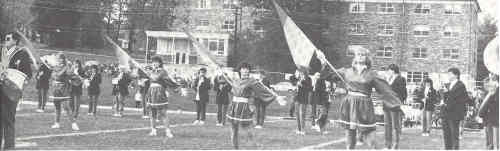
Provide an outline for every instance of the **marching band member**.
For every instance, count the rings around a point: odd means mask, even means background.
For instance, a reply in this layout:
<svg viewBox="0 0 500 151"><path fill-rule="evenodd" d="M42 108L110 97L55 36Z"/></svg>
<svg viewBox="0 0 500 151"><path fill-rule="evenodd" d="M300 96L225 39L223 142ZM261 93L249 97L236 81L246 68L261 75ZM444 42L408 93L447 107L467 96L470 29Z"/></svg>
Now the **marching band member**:
<svg viewBox="0 0 500 151"><path fill-rule="evenodd" d="M498 129L499 123L498 118L499 120L499 106L498 102L499 98L498 94L499 92L498 75L493 74L495 73L490 73L489 78L486 84L488 90L488 94L484 99L480 109L479 110L479 116L484 119L483 120L485 124L486 141L486 145L487 149L493 150L495 149L499 150L499 133Z"/></svg>
<svg viewBox="0 0 500 151"><path fill-rule="evenodd" d="M141 99L142 108L143 114L142 118L145 119L149 118L147 104L146 106L145 98L147 91L150 85L149 79L140 77L138 79L139 90L139 94L140 92L142 98Z"/></svg>
<svg viewBox="0 0 500 151"><path fill-rule="evenodd" d="M1 51L0 56L2 64L0 70L0 138L0 150L4 149L7 150L15 148L15 119L16 109L22 95L22 91L17 91L16 94L11 94L13 91L12 87L13 83L8 82L6 68L15 69L25 74L29 80L32 75L32 59L29 54L26 48L20 46L21 39L21 35L16 32L10 32L5 35L4 43L4 47L0 49ZM2 139L4 143L2 145Z"/></svg>
<svg viewBox="0 0 500 151"><path fill-rule="evenodd" d="M326 82L324 78L321 78L321 74L318 72L316 72L311 79L313 88L312 89L312 96L310 100L311 108L312 123L312 127L311 127L313 130L320 131L320 126L315 124L317 124L317 119L319 119L319 113L317 113L317 109L318 105L320 108L326 103L324 102L328 102L328 93L326 90Z"/></svg>
<svg viewBox="0 0 500 151"><path fill-rule="evenodd" d="M376 120L374 109L373 102L370 96L374 87L378 93L382 94L384 103L387 109L402 112L400 108L401 101L386 81L379 76L375 71L371 69L371 61L369 57L369 50L362 47L353 47L354 56L351 68L343 68L337 71L345 80L348 88L342 89L338 88L336 93L347 93L347 95L342 99L340 104L341 124L346 130L347 149L355 149L357 131L360 131L361 138L366 144L375 149L377 147L375 138Z"/></svg>
<svg viewBox="0 0 500 151"><path fill-rule="evenodd" d="M396 111L392 111L388 109L384 106L383 108L384 114L385 140L385 147L388 149L398 149L399 147L400 138L402 125L402 116L400 112ZM400 75L399 67L393 63L388 66L388 75L387 80L390 86L394 92L396 92L397 96L401 101L403 105L407 97L406 79Z"/></svg>
<svg viewBox="0 0 500 151"><path fill-rule="evenodd" d="M256 109L256 115L257 113L256 119L257 123L255 127L255 128L260 129L263 127L264 122L266 114L266 108L269 102L265 102L259 99L260 98L255 98L255 102L254 102ZM259 74L260 78L258 80L266 86L267 88L272 89L270 86L270 82L269 79L267 79L265 75L265 71L260 71Z"/></svg>
<svg viewBox="0 0 500 151"><path fill-rule="evenodd" d="M229 94L232 88L230 84L224 79L222 75L218 75L214 80L214 88L217 94L216 96L217 112L217 126L221 126L225 125L226 121L225 115L226 115L229 102ZM220 74L224 74L226 73L222 73Z"/></svg>
<svg viewBox="0 0 500 151"><path fill-rule="evenodd" d="M73 70L74 76L70 79L71 87L70 93L71 99L69 104L72 112L73 119L76 120L78 116L79 112L79 108L80 108L83 85L83 78L85 75L85 71L84 71L81 63L80 60L76 60L74 64L73 65Z"/></svg>
<svg viewBox="0 0 500 151"><path fill-rule="evenodd" d="M458 68L450 68L448 71L449 82L450 82L448 86L444 88L444 96L445 98L443 104L444 108L443 113L444 114L442 123L445 149L453 149L458 150L460 145L459 140L460 130L459 125L460 127L460 121L464 119L466 112L466 103L471 101L468 95L465 85L460 79L460 72Z"/></svg>
<svg viewBox="0 0 500 151"><path fill-rule="evenodd" d="M98 67L97 65L92 65L90 70L89 81L89 85L87 89L88 89L89 103L88 115L95 116L96 116L97 110L97 106L100 93L100 85L102 81L101 73L99 72Z"/></svg>
<svg viewBox="0 0 500 151"><path fill-rule="evenodd" d="M325 80L325 92L326 98L321 100L318 105L320 105L320 110L318 119L316 122L316 123L319 127L319 131L323 134L328 134L328 131L326 130L326 126L328 122L328 115L330 107L331 102L336 99L336 96L333 96L333 92L335 91L336 87L336 83L335 83Z"/></svg>
<svg viewBox="0 0 500 151"><path fill-rule="evenodd" d="M42 63L40 63L40 68L38 72L37 73L37 83L36 87L38 91L38 98L39 102L38 103L38 107L36 111L42 113L40 112L44 112L46 103L48 99L48 92L50 85L49 87L49 82L51 75L52 72L46 64Z"/></svg>
<svg viewBox="0 0 500 151"><path fill-rule="evenodd" d="M249 102L250 98L258 98L265 102L270 102L276 100L281 104L284 104L284 98L280 97L273 93L261 83L257 80L250 77L251 66L247 63L243 63L239 68L239 72L240 79L233 79L232 83L233 85L232 91L233 97L232 102L229 108L226 116L232 124L232 142L235 149L239 149L238 135L240 127L247 129L248 135L246 136L250 139L253 139L253 135L249 128L253 120L253 112L250 108ZM254 142L256 140L251 140Z"/></svg>
<svg viewBox="0 0 500 151"><path fill-rule="evenodd" d="M309 98L310 93L312 90L312 84L311 79L308 75L308 71L307 70L303 71L296 72L298 75L297 79L298 79L296 86L297 86L297 90L296 94L294 98L295 106L295 110L297 122L297 129L296 133L300 135L305 135L306 106L310 97Z"/></svg>
<svg viewBox="0 0 500 151"><path fill-rule="evenodd" d="M436 102L437 103L438 103L439 97L437 92L433 87L433 81L429 78L425 78L419 91L417 91L417 99L421 101L423 105L422 106L422 126L423 130L422 132L422 136L429 136L431 130L432 120L432 114L434 110Z"/></svg>
<svg viewBox="0 0 500 151"><path fill-rule="evenodd" d="M168 89L174 88L175 89L180 86L168 77L167 71L163 67L163 63L160 57L156 56L152 58L152 62L153 68L150 72L150 86L146 94L146 99L147 107L151 109L152 112L156 112L158 114L158 118L163 118L165 129L166 137L172 139L173 135L169 127L169 118L167 115L168 99L169 95ZM156 117L152 116L150 119L151 127L151 131L150 136L157 136L156 121Z"/></svg>
<svg viewBox="0 0 500 151"><path fill-rule="evenodd" d="M76 119L71 114L71 109L69 101L71 101L70 91L71 87L70 79L74 78L75 73L73 71L70 63L66 60L66 56L62 53L58 53L56 56L57 60L57 64L53 68L52 81L53 93L53 102L56 109L55 123L50 127L56 129L60 128L60 119L62 108L66 111L72 123L72 130L77 131L80 129L76 123Z"/></svg>
<svg viewBox="0 0 500 151"><path fill-rule="evenodd" d="M128 87L132 80L132 79L129 74L129 69L125 66L120 65L118 69L119 71L115 74L116 76L117 77L113 78L112 83L114 84L113 93L114 97L115 95L115 112L112 116L118 117L122 117L123 115L124 108L126 99L128 98L129 94L129 89Z"/></svg>
<svg viewBox="0 0 500 151"><path fill-rule="evenodd" d="M193 87L195 91L195 97L194 101L196 104L197 119L192 123L195 125L200 124L198 125L202 125L205 123L206 115L206 110L207 104L209 101L209 89L211 88L211 84L210 80L206 77L206 72L207 72L206 68L201 68L198 73L198 77L194 80Z"/></svg>

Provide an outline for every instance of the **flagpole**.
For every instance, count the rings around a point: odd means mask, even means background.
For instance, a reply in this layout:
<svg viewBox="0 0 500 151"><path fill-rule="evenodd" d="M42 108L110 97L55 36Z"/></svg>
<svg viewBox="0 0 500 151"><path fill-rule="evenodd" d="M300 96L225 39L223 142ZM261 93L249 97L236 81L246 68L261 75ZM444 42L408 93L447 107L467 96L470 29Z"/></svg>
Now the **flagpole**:
<svg viewBox="0 0 500 151"><path fill-rule="evenodd" d="M347 87L350 87L350 85L346 82L344 78L336 69L325 57L321 57L321 62L325 62L334 72L340 79L343 83L345 83ZM320 55L324 56L323 52L319 51L321 50L316 50L316 54L322 54Z"/></svg>
<svg viewBox="0 0 500 151"><path fill-rule="evenodd" d="M135 68L136 68L141 71L145 74L146 74L147 77L151 79L151 76L140 66L139 65L136 60L128 55L128 53L127 53L116 44L109 36L105 35L103 35L106 40L115 48L113 49L118 49L118 51L122 52L120 53L126 54L128 58L131 61L127 63L131 64L130 63L134 64Z"/></svg>
<svg viewBox="0 0 500 151"><path fill-rule="evenodd" d="M33 54L33 52L30 52L35 50L28 38L26 38L24 34L17 30L14 31L21 37L24 42L25 46L28 50L27 51L28 55L29 55L33 62L33 65L37 71L39 68L39 67L37 63L37 58L40 59L38 55L39 54ZM43 64L47 65L43 60L42 62ZM36 57L34 56L37 55Z"/></svg>
<svg viewBox="0 0 500 151"><path fill-rule="evenodd" d="M324 63L329 64L328 65L340 79L344 84L345 82L346 87L350 87L349 83L347 83L343 77L339 73L336 69L326 58L323 52L320 51L307 37L286 13L278 4L275 0L272 0L273 3L276 9L278 15L280 19L281 25L283 26L286 40L287 40L290 51L292 54L292 58L294 59L295 63L298 67L303 66L311 66L306 63L295 58L298 55L303 55L305 51L309 51L309 56L316 52L316 56L322 63L323 64ZM290 35L287 35L287 29L290 30L290 28L295 29L291 32L295 32L295 36L299 37L300 38L304 38L301 40L305 40L304 45L300 46L296 46L296 42L300 42L296 40L289 41L290 39ZM302 48L307 47L304 51L304 49L300 49L301 53L297 51L298 47ZM309 62L310 58L305 57ZM287 18L289 22L286 22ZM321 57L318 56L321 55ZM302 42L304 41L299 41Z"/></svg>

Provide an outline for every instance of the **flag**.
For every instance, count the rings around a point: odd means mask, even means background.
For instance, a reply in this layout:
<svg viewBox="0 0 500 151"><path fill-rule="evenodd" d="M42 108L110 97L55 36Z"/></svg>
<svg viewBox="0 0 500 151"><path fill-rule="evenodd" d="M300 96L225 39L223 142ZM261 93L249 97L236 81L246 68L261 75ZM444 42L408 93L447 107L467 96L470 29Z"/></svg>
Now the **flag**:
<svg viewBox="0 0 500 151"><path fill-rule="evenodd" d="M197 41L195 37L191 35L189 31L186 29L184 29L184 31L188 37L192 42L195 49L198 53L202 61L208 65L209 67L217 69L218 71L222 71L221 65L219 65L216 61L215 57L213 55L209 54L208 49L198 41ZM225 77L229 84L232 85L232 79L226 76Z"/></svg>
<svg viewBox="0 0 500 151"><path fill-rule="evenodd" d="M311 42L303 32L285 12L277 3L273 0L273 3L276 9L283 27L284 32L285 36L287 42L293 59L298 69L305 69L303 68L309 69L311 61L314 55L320 61L323 66L326 62L326 58L324 54Z"/></svg>
<svg viewBox="0 0 500 151"><path fill-rule="evenodd" d="M214 59L213 55L210 55L208 51L205 50L209 50L208 49L198 41L185 29L184 30L184 31L190 40L192 41L193 45L199 54L202 61L208 65L210 67L216 68L220 68L221 66L217 63L215 57Z"/></svg>
<svg viewBox="0 0 500 151"><path fill-rule="evenodd" d="M191 35L189 31L185 28L184 27L184 31L185 33L192 42L195 49L198 53L200 57L209 67L214 68L218 71L224 72L224 70L218 63L217 65L215 58L214 59L213 55L209 54L208 49L198 41L197 41L195 37ZM232 78L225 74L222 74L222 75L231 86L235 87L234 82ZM274 95L279 97L279 95L267 87L265 87L263 83L260 81L261 86L264 86L265 90L269 92ZM287 102L283 102L278 99L278 103L281 105L287 104L285 103Z"/></svg>
<svg viewBox="0 0 500 151"><path fill-rule="evenodd" d="M40 58L39 54L33 46L28 38L22 33L16 30L16 32L20 37L20 43L24 45L24 49L21 50L25 50L30 57L31 61L32 59L32 64L36 71L39 67L38 66L37 59L41 59ZM13 56L12 54L11 58Z"/></svg>
<svg viewBox="0 0 500 151"><path fill-rule="evenodd" d="M143 77L147 77L150 78L149 74L140 66L138 62L133 59L133 58L129 56L127 52L126 52L122 49L110 38L106 35L104 35L104 38L110 43L112 47L115 51L115 54L118 59L119 63L120 66L124 66L128 68L129 69L135 69L138 71L134 74L139 74L135 76Z"/></svg>

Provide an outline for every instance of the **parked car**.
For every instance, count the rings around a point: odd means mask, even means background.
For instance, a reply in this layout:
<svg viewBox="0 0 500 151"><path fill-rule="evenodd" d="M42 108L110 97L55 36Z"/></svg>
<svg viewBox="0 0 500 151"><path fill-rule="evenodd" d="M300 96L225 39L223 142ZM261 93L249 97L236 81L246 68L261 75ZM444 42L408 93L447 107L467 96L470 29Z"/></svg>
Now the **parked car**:
<svg viewBox="0 0 500 151"><path fill-rule="evenodd" d="M278 83L270 86L275 90L278 91L292 91L297 87L293 86L290 82L280 82Z"/></svg>

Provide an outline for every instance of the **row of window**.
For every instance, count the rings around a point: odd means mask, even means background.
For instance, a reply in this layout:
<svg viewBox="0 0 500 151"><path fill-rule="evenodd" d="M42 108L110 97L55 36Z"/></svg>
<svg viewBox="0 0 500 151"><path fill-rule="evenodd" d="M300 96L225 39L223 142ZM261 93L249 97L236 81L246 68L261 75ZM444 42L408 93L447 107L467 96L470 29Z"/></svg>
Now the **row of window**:
<svg viewBox="0 0 500 151"><path fill-rule="evenodd" d="M392 58L395 51L393 47L387 46L380 46L382 47L378 47L375 51L375 56L378 57L388 58ZM459 58L459 49L442 49L440 58L442 59L449 60L458 60ZM412 50L411 57L417 59L424 59L428 57L430 52L429 52L427 48L413 48ZM350 47L356 46L360 46L364 47L364 45L349 45L347 54L349 56L353 56L354 54L353 52L349 51L350 49L351 51Z"/></svg>
<svg viewBox="0 0 500 151"><path fill-rule="evenodd" d="M377 12L382 13L390 14L396 12L396 5L392 3L382 3L377 5ZM462 14L463 9L462 5L456 4L447 4L444 8L444 14ZM430 14L432 10L430 4L417 4L412 10L413 13L418 14ZM352 13L366 13L366 3L354 2L356 3L351 3L349 7L349 12ZM236 9L238 4L240 3L240 0L223 0L223 6L222 4L223 9ZM196 3L196 8L201 9L210 9L212 5L211 4L212 0L198 0L197 5Z"/></svg>
<svg viewBox="0 0 500 151"><path fill-rule="evenodd" d="M182 52L191 54L192 55L196 55L196 50L195 52L194 47L191 42L190 42L186 39L179 39L167 38L160 41L156 38L152 37L148 37L148 50L158 51L158 53L170 54L178 52ZM225 43L226 39L208 38L197 38L198 41L202 44L211 52L212 52L217 55L224 55L226 47Z"/></svg>
<svg viewBox="0 0 500 151"><path fill-rule="evenodd" d="M412 32L414 36L421 37L425 37L430 35L431 31L431 29L429 25L415 25L413 28ZM378 36L392 36L394 35L396 31L396 27L394 25L388 24L380 24L378 27L379 32ZM349 34L354 35L365 35L366 33L365 29L365 25L359 22L357 23L353 23L349 24L349 28L348 30ZM460 35L460 28L456 26L445 26L443 29L443 36L448 38L457 37Z"/></svg>
<svg viewBox="0 0 500 151"><path fill-rule="evenodd" d="M407 78L406 78L408 83L419 83L424 82L422 81L426 78L429 78L429 73L427 72L407 72Z"/></svg>
<svg viewBox="0 0 500 151"><path fill-rule="evenodd" d="M392 3L384 3L377 5L377 12L383 14L391 14L396 13L396 5ZM432 10L433 11L437 11L442 9L434 9L436 10L431 9L431 5L429 4L417 4L411 11L412 13L417 14L430 14ZM462 14L463 10L462 5L456 4L446 4L444 8L444 14L450 15L457 14ZM349 12L352 13L366 13L366 3L351 3L349 7Z"/></svg>
<svg viewBox="0 0 500 151"><path fill-rule="evenodd" d="M227 19L229 20L224 20L221 28L224 30L228 30L230 31L234 30L236 25L234 20L232 19ZM197 23L197 27L200 29L207 28L210 24L209 20L203 19L199 19ZM254 30L257 32L264 32L264 29L263 25L259 24L254 24Z"/></svg>
<svg viewBox="0 0 500 151"><path fill-rule="evenodd" d="M240 1L238 0L223 0L223 6L222 4L223 9L236 9ZM196 8L201 9L210 9L212 5L211 4L212 0L198 0L197 5L196 3Z"/></svg>

